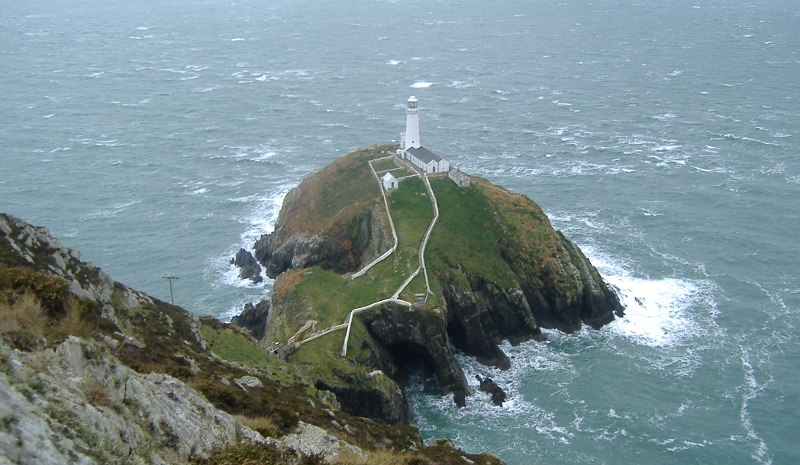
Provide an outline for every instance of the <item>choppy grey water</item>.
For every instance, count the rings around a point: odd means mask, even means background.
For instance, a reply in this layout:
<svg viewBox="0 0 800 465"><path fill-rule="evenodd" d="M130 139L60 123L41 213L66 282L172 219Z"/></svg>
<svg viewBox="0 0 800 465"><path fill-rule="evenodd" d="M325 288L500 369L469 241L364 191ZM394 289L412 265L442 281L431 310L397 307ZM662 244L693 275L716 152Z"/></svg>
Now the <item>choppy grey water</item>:
<svg viewBox="0 0 800 465"><path fill-rule="evenodd" d="M196 313L228 318L248 302L269 295L269 283L257 287L238 280L227 260L273 226L283 195L304 177L357 147L397 140L404 124L403 102L413 93L420 99L422 142L465 170L531 196L582 247L627 303L627 316L603 329L569 336L549 332L549 342L507 347L515 366L499 373L462 358L468 375L490 375L511 393L510 405L497 409L478 393L470 397L467 409L453 409L450 401L413 389L412 398L425 438L449 437L468 451L494 450L510 463L796 463L800 461L797 374L800 361L798 251L800 247L800 114L800 7L789 1L706 0L665 2L575 1L268 1L3 1L0 34L0 143L0 209L42 225L122 282L168 300L167 274L175 275L175 302Z"/></svg>

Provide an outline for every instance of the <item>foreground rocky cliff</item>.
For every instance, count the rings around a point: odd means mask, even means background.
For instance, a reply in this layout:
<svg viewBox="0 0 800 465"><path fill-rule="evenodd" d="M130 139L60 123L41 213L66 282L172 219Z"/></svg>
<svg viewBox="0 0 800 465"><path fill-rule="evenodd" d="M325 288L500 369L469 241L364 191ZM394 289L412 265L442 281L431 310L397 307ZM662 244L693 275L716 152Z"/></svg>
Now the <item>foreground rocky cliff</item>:
<svg viewBox="0 0 800 465"><path fill-rule="evenodd" d="M32 226L17 218L0 213L0 464L117 464L330 463L357 464L391 461L398 463L503 463L494 456L463 454L446 441L426 446L413 426L384 424L345 413L333 393L313 386L316 378L301 366L291 366L272 357L246 332L209 318L201 318L113 281L101 269L80 261L78 253L65 248L44 229ZM264 307L252 307L255 313L269 311Z"/></svg>
<svg viewBox="0 0 800 465"><path fill-rule="evenodd" d="M421 274L413 278L402 291L395 291L420 263L417 257L425 231L435 214L423 181L393 156L394 146L375 146L349 154L307 179L287 195L273 233L262 236L254 246L256 258L276 280L264 341L286 343L292 360L316 365L328 358L337 368L319 373L318 385L335 393L346 410L390 422L407 420L403 409L372 408L371 395L389 397L382 405L402 404L402 389L410 371L422 371L443 394L453 393L456 404L463 405L469 392L468 384L453 355L453 347L475 357L486 365L508 369L510 361L497 345L505 339L514 343L543 338L541 328L553 328L572 333L585 324L598 329L623 313L619 300L578 247L553 227L539 206L523 195L504 190L480 178L466 176L466 186L459 186L443 175L429 180L438 203L439 216L424 253L430 291ZM376 176L389 170L401 180L400 187L386 198L397 230L397 248L389 258L361 276L351 274L393 247L392 229ZM388 376L383 391L367 383L352 383L358 374L372 370ZM340 355L344 334L317 335L353 318L348 341ZM362 307L394 295L400 299L361 311ZM347 316L350 309L359 309L356 316Z"/></svg>

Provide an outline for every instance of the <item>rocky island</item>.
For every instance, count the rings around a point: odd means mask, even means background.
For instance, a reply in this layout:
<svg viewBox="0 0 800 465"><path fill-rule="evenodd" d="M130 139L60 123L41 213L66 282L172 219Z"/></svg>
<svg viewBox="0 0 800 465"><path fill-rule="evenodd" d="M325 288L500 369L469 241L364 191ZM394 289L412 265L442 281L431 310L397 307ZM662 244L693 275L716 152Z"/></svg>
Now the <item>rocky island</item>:
<svg viewBox="0 0 800 465"><path fill-rule="evenodd" d="M597 329L623 313L619 300L577 246L553 228L541 208L527 197L453 169L429 175L397 155L393 144L363 148L337 160L287 193L273 233L263 235L254 246L254 257L275 281L270 307L250 328L263 334L262 343L292 362L310 367L318 389L332 392L345 412L387 423L407 423L411 418L403 390L412 371L422 371L442 394L452 394L457 405L464 406L469 385L452 352L457 349L492 367L509 368L510 360L497 345L505 339L514 344L533 339L543 340L541 328L554 328L571 334L586 324ZM391 177L398 182L389 186L385 181Z"/></svg>

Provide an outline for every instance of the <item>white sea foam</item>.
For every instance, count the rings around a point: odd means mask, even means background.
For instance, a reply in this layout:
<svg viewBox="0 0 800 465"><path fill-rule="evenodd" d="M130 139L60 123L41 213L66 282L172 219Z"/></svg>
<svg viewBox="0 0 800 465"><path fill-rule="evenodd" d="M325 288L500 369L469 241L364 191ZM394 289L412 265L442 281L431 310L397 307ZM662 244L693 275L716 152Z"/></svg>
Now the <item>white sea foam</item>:
<svg viewBox="0 0 800 465"><path fill-rule="evenodd" d="M296 184L288 183L278 187L276 191L266 197L258 196L252 196L228 199L235 202L253 203L253 207L250 214L243 218L239 219L240 223L244 224L246 229L240 236L240 242L215 260L221 263L227 263L223 269L219 270L220 280L223 285L242 288L256 289L271 288L272 282L265 274L265 270L262 270L263 283L255 284L250 280L240 278L238 267L229 263L230 258L234 256L241 247L253 253L255 243L262 234L266 234L273 231L284 198L288 192ZM241 306L235 308L241 309Z"/></svg>
<svg viewBox="0 0 800 465"><path fill-rule="evenodd" d="M454 80L450 83L450 87L457 89L465 89L470 87L474 87L474 84L467 82L458 80Z"/></svg>
<svg viewBox="0 0 800 465"><path fill-rule="evenodd" d="M507 343L503 343L500 348L515 360L510 370L501 371L481 365L474 358L459 354L455 355L465 374L471 394L466 398L467 406L462 409L454 409L450 396L433 396L420 394L421 382L412 383L411 398L415 411L428 411L433 410L445 413L454 424L477 423L494 432L516 432L521 424L526 428L551 441L567 444L574 434L569 424L561 424L554 413L537 405L535 401L528 400L520 392L526 374L534 371L538 372L551 371L570 377L574 370L566 355L552 350L545 344L532 343L513 347ZM489 396L480 391L476 375L491 378L506 392L507 398L502 407L493 406ZM441 434L433 424L429 424L427 418L418 418L419 426L424 433L434 436ZM518 418L521 422L508 422L509 418Z"/></svg>
<svg viewBox="0 0 800 465"><path fill-rule="evenodd" d="M713 287L709 282L676 277L652 278L636 277L629 270L630 266L597 250L591 245L582 245L581 248L606 281L614 288L625 310L624 317L617 319L605 327L603 331L648 347L669 347L678 345L690 339L706 334L705 325L700 320L706 318L713 318L717 312L712 293ZM568 215L564 217L555 216L556 220L569 222L577 220ZM701 305L709 308L700 312L697 307ZM649 210L643 209L644 215L653 214Z"/></svg>
<svg viewBox="0 0 800 465"><path fill-rule="evenodd" d="M667 112L665 113L653 116L652 118L660 121L667 121L673 119L677 117L677 115L671 112Z"/></svg>
<svg viewBox="0 0 800 465"><path fill-rule="evenodd" d="M391 60L387 60L386 64L392 66L400 65L401 61L393 59L389 59Z"/></svg>
<svg viewBox="0 0 800 465"><path fill-rule="evenodd" d="M681 145L675 144L665 144L661 145L658 145L652 148L652 151L657 152L670 152L678 149L681 148Z"/></svg>
<svg viewBox="0 0 800 465"><path fill-rule="evenodd" d="M674 345L696 334L697 326L689 314L692 305L699 301L702 290L697 284L686 280L671 278L656 280L637 278L626 276L605 276L606 280L617 289L621 301L625 308L625 316L616 320L609 326L609 330L618 335L623 336L641 344L653 347L661 347Z"/></svg>
<svg viewBox="0 0 800 465"><path fill-rule="evenodd" d="M80 216L80 220L90 220L107 217L113 217L130 207L141 202L141 200L132 200L134 201L118 202L106 208L98 209Z"/></svg>
<svg viewBox="0 0 800 465"><path fill-rule="evenodd" d="M412 88L418 89L422 89L431 87L435 83L424 81L418 81L409 86Z"/></svg>
<svg viewBox="0 0 800 465"><path fill-rule="evenodd" d="M764 464L771 464L774 462L769 454L767 445L764 441L758 434L752 422L749 407L750 402L758 397L764 389L765 385L758 382L750 358L749 348L741 347L741 360L745 375L745 382L740 411L740 419L749 439L755 443L755 451L750 456L759 463Z"/></svg>
<svg viewBox="0 0 800 465"><path fill-rule="evenodd" d="M254 161L263 161L268 160L276 156L278 152L272 151L266 151L260 155L255 158Z"/></svg>

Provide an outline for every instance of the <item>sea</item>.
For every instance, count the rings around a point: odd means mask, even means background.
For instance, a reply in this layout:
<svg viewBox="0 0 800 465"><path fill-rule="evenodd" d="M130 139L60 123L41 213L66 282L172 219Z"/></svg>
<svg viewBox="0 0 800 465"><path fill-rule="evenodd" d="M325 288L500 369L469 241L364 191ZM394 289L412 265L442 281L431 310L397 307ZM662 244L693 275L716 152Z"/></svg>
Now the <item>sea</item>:
<svg viewBox="0 0 800 465"><path fill-rule="evenodd" d="M546 330L547 341L502 346L512 358L512 369L500 372L458 355L468 379L488 375L509 393L509 402L495 408L474 380L466 409L415 385L408 389L417 422L427 442L446 437L468 452L492 451L511 464L800 464L800 278L800 3L788 0L381 0L25 0L0 0L0 210L49 228L56 237L117 280L197 313L227 320L247 303L269 298L272 280L256 285L239 278L229 259L273 228L285 193L306 177L356 148L398 141L405 124L405 102L412 94L419 99L422 143L464 171L529 196L543 207L555 227L577 242L626 305L625 315L602 329L567 334Z"/></svg>

